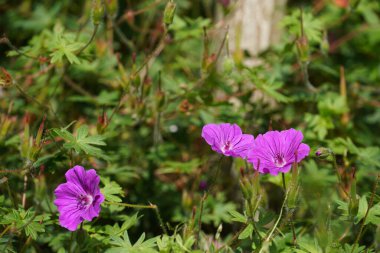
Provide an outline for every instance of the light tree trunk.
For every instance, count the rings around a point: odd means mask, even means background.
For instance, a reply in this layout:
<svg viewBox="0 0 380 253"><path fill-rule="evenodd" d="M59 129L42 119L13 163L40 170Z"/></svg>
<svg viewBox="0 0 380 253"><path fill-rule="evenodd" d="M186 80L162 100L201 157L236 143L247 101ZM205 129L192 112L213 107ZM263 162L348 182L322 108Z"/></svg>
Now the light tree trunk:
<svg viewBox="0 0 380 253"><path fill-rule="evenodd" d="M238 0L231 3L233 10L227 18L227 23L229 27L229 47L232 53L241 52L245 50L249 52L251 56L255 56L259 53L265 50L272 44L278 41L280 37L280 28L279 23L283 16L285 8L286 0Z"/></svg>

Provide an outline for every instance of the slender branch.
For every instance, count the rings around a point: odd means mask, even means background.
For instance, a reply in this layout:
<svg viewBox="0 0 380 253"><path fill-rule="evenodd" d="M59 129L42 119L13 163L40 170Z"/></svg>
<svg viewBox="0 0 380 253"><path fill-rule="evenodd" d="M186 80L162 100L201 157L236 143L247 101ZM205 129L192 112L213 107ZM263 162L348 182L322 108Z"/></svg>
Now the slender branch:
<svg viewBox="0 0 380 253"><path fill-rule="evenodd" d="M285 174L283 173L281 173L282 177L282 182L285 193L287 191L286 187Z"/></svg>
<svg viewBox="0 0 380 253"><path fill-rule="evenodd" d="M122 203L114 202L110 201L106 201L103 203L110 205L115 205L127 207L131 208L142 209L157 209L157 206L153 204L147 205L136 204Z"/></svg>
<svg viewBox="0 0 380 253"><path fill-rule="evenodd" d="M340 174L339 171L336 159L336 156L334 152L331 152L333 160L333 165L337 175L339 183L338 181L338 183L340 187L343 192L344 194L345 192L346 197L349 197L349 195L345 189L344 188L343 182Z"/></svg>
<svg viewBox="0 0 380 253"><path fill-rule="evenodd" d="M28 179L27 172L24 176L24 188L22 196L22 205L25 210L26 204L26 195L27 185Z"/></svg>
<svg viewBox="0 0 380 253"><path fill-rule="evenodd" d="M156 205L156 208L154 210L157 218L163 231L167 236L168 234L168 232L166 227L160 214L158 207Z"/></svg>
<svg viewBox="0 0 380 253"><path fill-rule="evenodd" d="M268 235L267 235L265 240L264 241L264 242L268 242L270 241L272 236L278 225L282 217L283 211L285 207L288 196L289 191L287 191L281 208L279 216L272 229ZM263 249L262 246L259 252L260 253L261 253Z"/></svg>
<svg viewBox="0 0 380 253"><path fill-rule="evenodd" d="M3 231L0 235L0 237L1 239L3 235L7 233L6 232L11 228L11 225L8 225Z"/></svg>
<svg viewBox="0 0 380 253"><path fill-rule="evenodd" d="M207 196L207 192L204 192L204 194L201 200L200 212L198 220L198 227L196 237L196 244L200 243L199 242L200 235L202 222L202 218L203 212L204 202L206 199L208 195Z"/></svg>
<svg viewBox="0 0 380 253"><path fill-rule="evenodd" d="M362 223L358 234L356 238L352 249L351 252L352 253L355 251L356 245L359 241L362 235L364 227L365 227L365 223L369 213L369 210L372 208L376 191L378 184L378 182L380 178L380 174L379 173L374 184L373 188L369 204L364 217L362 221Z"/></svg>
<svg viewBox="0 0 380 253"><path fill-rule="evenodd" d="M291 227L293 238L293 244L294 246L298 243L296 242L297 240L294 226L293 217L293 211L291 211L290 214L289 220L290 220L289 222ZM282 182L285 193L287 191L285 178L285 174L283 172L282 175ZM289 213L289 208L287 208L287 212ZM294 185L292 187L291 185L291 189L293 187L297 187ZM298 166L296 165L297 163L295 162L295 166ZM297 162L297 157L296 160Z"/></svg>
<svg viewBox="0 0 380 253"><path fill-rule="evenodd" d="M94 27L94 29L90 39L78 52L77 55L80 55L92 42L95 37L98 30L99 26L97 23Z"/></svg>
<svg viewBox="0 0 380 253"><path fill-rule="evenodd" d="M85 90L77 84L72 80L71 80L69 76L65 75L64 74L63 78L66 83L72 88L79 93L90 98L95 102L96 102L96 97L94 96L90 93Z"/></svg>
<svg viewBox="0 0 380 253"><path fill-rule="evenodd" d="M27 94L17 82L13 82L13 83L21 94L23 96L27 99L35 103L42 108L51 112L55 120L56 119L62 126L62 121L61 121L56 113L50 105L48 102L49 105L43 104L33 97Z"/></svg>
<svg viewBox="0 0 380 253"><path fill-rule="evenodd" d="M13 45L7 37L3 36L4 37L0 38L0 44L5 44L13 50L17 52L20 56L22 56L36 60L40 59L39 58L34 56L32 56L23 52L17 48L17 47Z"/></svg>

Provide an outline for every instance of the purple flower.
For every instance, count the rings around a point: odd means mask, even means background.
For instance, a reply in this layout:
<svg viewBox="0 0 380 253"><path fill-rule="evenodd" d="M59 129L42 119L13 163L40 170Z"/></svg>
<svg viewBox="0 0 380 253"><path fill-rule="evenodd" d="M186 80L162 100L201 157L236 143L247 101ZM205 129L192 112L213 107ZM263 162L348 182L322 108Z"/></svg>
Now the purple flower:
<svg viewBox="0 0 380 253"><path fill-rule="evenodd" d="M199 186L199 190L203 191L207 189L208 186L207 181L203 180L201 182L200 180Z"/></svg>
<svg viewBox="0 0 380 253"><path fill-rule="evenodd" d="M59 185L54 192L56 197L54 203L57 207L60 214L59 219L60 225L71 231L75 231L80 223L86 220L91 221L93 218L98 216L101 209L100 205L104 200L104 196L100 193L99 184L100 179L95 170L91 169L87 171L81 166L77 165L69 170L65 174L67 182Z"/></svg>
<svg viewBox="0 0 380 253"><path fill-rule="evenodd" d="M254 146L248 155L248 161L252 163L255 169L262 173L269 173L276 176L279 172L287 173L290 170L292 165L297 158L297 163L309 155L310 149L307 144L301 143L303 139L303 133L294 129L290 129L279 132L280 131L270 131L262 135L258 135L254 142Z"/></svg>
<svg viewBox="0 0 380 253"><path fill-rule="evenodd" d="M235 124L223 123L221 124L208 124L203 127L202 132L202 136L211 147L215 151L226 156L239 157L246 158L249 149L253 148L254 139L253 135L243 134L239 126Z"/></svg>

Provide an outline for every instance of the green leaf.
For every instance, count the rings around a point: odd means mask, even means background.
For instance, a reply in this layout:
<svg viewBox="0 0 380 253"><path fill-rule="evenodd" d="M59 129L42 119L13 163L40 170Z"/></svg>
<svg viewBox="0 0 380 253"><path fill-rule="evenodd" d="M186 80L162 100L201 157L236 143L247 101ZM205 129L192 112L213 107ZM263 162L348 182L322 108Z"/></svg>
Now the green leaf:
<svg viewBox="0 0 380 253"><path fill-rule="evenodd" d="M64 148L69 149L73 149L77 152L83 152L91 156L107 159L103 152L100 148L94 146L104 146L107 144L103 141L105 137L98 135L88 136L89 131L87 125L83 125L78 128L75 136L64 128L58 129L52 129L52 132L64 139L66 143L63 146Z"/></svg>
<svg viewBox="0 0 380 253"><path fill-rule="evenodd" d="M250 237L250 238L252 237L253 229L253 225L251 224L249 224L240 234L238 238L238 239L242 240L247 238Z"/></svg>
<svg viewBox="0 0 380 253"><path fill-rule="evenodd" d="M232 217L232 219L230 220L242 223L246 223L247 222L247 218L242 214L241 214L238 212L234 210L230 210L232 211L229 211L229 213Z"/></svg>
<svg viewBox="0 0 380 253"><path fill-rule="evenodd" d="M363 219L366 213L368 208L368 204L365 196L362 196L359 201L359 205L358 212L356 216L355 224L359 223L361 219Z"/></svg>
<svg viewBox="0 0 380 253"><path fill-rule="evenodd" d="M365 222L365 225L371 223L375 225L379 225L380 223L380 203L378 203L375 205L369 210L367 218Z"/></svg>
<svg viewBox="0 0 380 253"><path fill-rule="evenodd" d="M112 237L111 241L111 245L113 245L114 246L105 252L110 253L128 252L131 253L154 253L159 252L155 249L156 245L156 238L152 238L147 240L145 240L145 233L143 233L137 241L136 243L132 244L129 238L128 232L126 231L125 231L123 236L121 237Z"/></svg>
<svg viewBox="0 0 380 253"><path fill-rule="evenodd" d="M36 215L35 212L30 209L26 210L20 209L18 210L12 209L11 212L5 215L0 222L0 224L13 224L17 229L21 229L25 232L26 236L30 236L34 239L37 239L38 232L45 232L44 225L43 221L48 221L51 217L48 215Z"/></svg>
<svg viewBox="0 0 380 253"><path fill-rule="evenodd" d="M107 201L116 202L120 202L122 201L121 197L124 196L124 193L121 186L115 182L114 181L110 181L110 179L106 178L102 178L101 180L105 186L101 189L101 191Z"/></svg>

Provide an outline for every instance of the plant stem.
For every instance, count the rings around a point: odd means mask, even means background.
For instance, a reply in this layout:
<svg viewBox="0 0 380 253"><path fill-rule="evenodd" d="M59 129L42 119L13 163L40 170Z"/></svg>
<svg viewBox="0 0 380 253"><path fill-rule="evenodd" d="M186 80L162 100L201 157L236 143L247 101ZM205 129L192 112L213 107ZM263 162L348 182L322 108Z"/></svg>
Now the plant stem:
<svg viewBox="0 0 380 253"><path fill-rule="evenodd" d="M285 196L280 212L279 216L274 225L272 229L268 235L267 235L265 240L263 241L265 242L269 242L281 219L284 208L285 207L288 195L289 192L287 191L285 195ZM263 248L262 249L262 245L259 252L260 253L261 253Z"/></svg>
<svg viewBox="0 0 380 253"><path fill-rule="evenodd" d="M378 174L378 175L375 182L371 195L370 201L364 217L362 221L362 223L358 234L356 238L352 249L351 252L352 253L355 251L356 245L359 241L362 235L363 230L365 226L365 222L368 216L369 210L372 208L374 200L375 193L378 185L378 182L380 178L380 174Z"/></svg>
<svg viewBox="0 0 380 253"><path fill-rule="evenodd" d="M336 172L338 178L338 182L340 187L345 194L347 198L348 196L349 198L349 195L344 188L342 179L341 178L338 167L336 160L336 156L334 152L332 150L331 153L333 160L333 165Z"/></svg>
<svg viewBox="0 0 380 253"><path fill-rule="evenodd" d="M86 46L84 46L78 51L77 55L80 55L92 42L95 37L96 34L99 26L98 24L94 26L94 29L90 39L85 45Z"/></svg>
<svg viewBox="0 0 380 253"><path fill-rule="evenodd" d="M293 244L294 246L297 244L296 240L297 242L296 236L293 220L293 212L291 212L290 215L289 219L293 237ZM282 173L282 182L285 193L287 191L286 186L285 175L286 174ZM296 186L294 185L291 188Z"/></svg>
<svg viewBox="0 0 380 253"><path fill-rule="evenodd" d="M14 208L17 209L17 204L15 199L10 188L8 180L6 181L7 189L8 193L10 198L12 201Z"/></svg>
<svg viewBox="0 0 380 253"><path fill-rule="evenodd" d="M25 210L26 204L26 197L27 183L28 179L27 172L24 176L24 188L22 198L22 205Z"/></svg>
<svg viewBox="0 0 380 253"><path fill-rule="evenodd" d="M69 247L68 252L71 253L72 245L74 236L74 232L71 232L70 240L69 243Z"/></svg>
<svg viewBox="0 0 380 253"><path fill-rule="evenodd" d="M282 182L285 193L287 191L286 188L285 174L283 173L281 173L282 177Z"/></svg>
<svg viewBox="0 0 380 253"><path fill-rule="evenodd" d="M147 205L136 204L122 203L114 202L110 201L106 201L103 203L110 205L115 205L127 207L141 209L157 209L157 206L153 204Z"/></svg>
<svg viewBox="0 0 380 253"><path fill-rule="evenodd" d="M33 97L27 94L21 87L18 83L14 82L14 84L21 94L23 96L27 99L35 103L44 109L50 111L55 119L62 125L62 123L60 119L59 118L56 113L50 105L48 102L49 105L43 104Z"/></svg>
<svg viewBox="0 0 380 253"><path fill-rule="evenodd" d="M158 207L156 205L156 208L154 210L158 220L163 231L167 236L168 234L168 232L166 227L160 214Z"/></svg>
<svg viewBox="0 0 380 253"><path fill-rule="evenodd" d="M6 227L0 235L0 237L1 239L3 235L7 233L6 232L11 228L11 225L10 225Z"/></svg>
<svg viewBox="0 0 380 253"><path fill-rule="evenodd" d="M206 199L208 195L207 196L207 192L204 192L203 196L201 200L200 207L200 212L198 220L198 227L196 237L196 246L199 242L200 232L201 231L202 221L202 216L203 212L204 202Z"/></svg>
<svg viewBox="0 0 380 253"><path fill-rule="evenodd" d="M10 41L7 37L3 37L1 38L0 39L0 44L4 43L5 44L9 46L12 50L16 51L19 55L29 58L36 60L38 60L38 57L32 56L25 53L20 50L10 42Z"/></svg>

